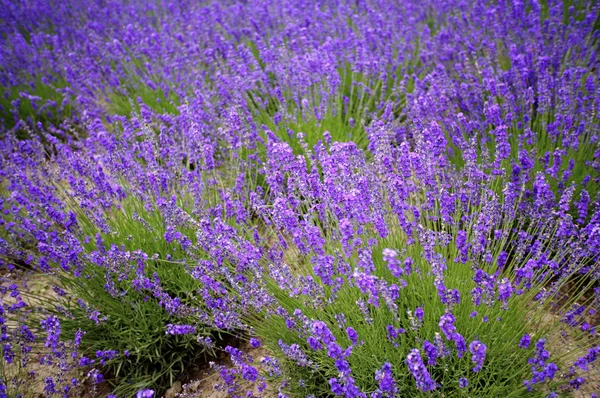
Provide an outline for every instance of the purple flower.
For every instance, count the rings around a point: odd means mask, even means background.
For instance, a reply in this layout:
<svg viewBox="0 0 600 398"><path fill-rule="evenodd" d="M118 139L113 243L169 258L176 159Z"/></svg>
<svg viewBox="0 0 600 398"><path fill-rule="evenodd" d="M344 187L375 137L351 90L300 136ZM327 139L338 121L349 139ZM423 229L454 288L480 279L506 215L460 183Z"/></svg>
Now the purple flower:
<svg viewBox="0 0 600 398"><path fill-rule="evenodd" d="M261 346L261 342L257 339L255 338L251 338L249 341L251 347L257 349L255 348L259 348Z"/></svg>
<svg viewBox="0 0 600 398"><path fill-rule="evenodd" d="M75 340L74 338L75 345L79 347L80 343L81 344L82 337L87 333L83 331L79 329L78 329L75 334Z"/></svg>
<svg viewBox="0 0 600 398"><path fill-rule="evenodd" d="M352 342L353 345L356 345L358 341L358 334L355 329L354 329L351 327L347 327L346 331L348 339Z"/></svg>
<svg viewBox="0 0 600 398"><path fill-rule="evenodd" d="M533 384L541 383L547 380L552 380L558 370L557 365L551 362L547 364L547 361L550 357L550 353L545 348L545 339L541 339L536 343L535 352L535 357L530 358L528 362L532 365L531 369L532 377L530 380L525 380L524 384L531 392Z"/></svg>
<svg viewBox="0 0 600 398"><path fill-rule="evenodd" d="M86 357L87 356L82 356L79 361L79 366L84 367L88 366L94 363L95 361L91 359Z"/></svg>
<svg viewBox="0 0 600 398"><path fill-rule="evenodd" d="M234 364L241 364L246 362L247 356L246 354L239 349L228 345L228 346L225 347L224 351L230 354L231 359Z"/></svg>
<svg viewBox="0 0 600 398"><path fill-rule="evenodd" d="M529 334L525 334L521 339L520 343L519 344L519 348L522 348L527 349L529 346L531 342L531 338Z"/></svg>
<svg viewBox="0 0 600 398"><path fill-rule="evenodd" d="M418 320L421 322L423 321L424 313L424 311L422 307L417 307L414 313Z"/></svg>
<svg viewBox="0 0 600 398"><path fill-rule="evenodd" d="M39 322L46 333L47 331L47 336L45 346L56 350L59 342L59 338L61 333L61 325L59 319L53 315Z"/></svg>
<svg viewBox="0 0 600 398"><path fill-rule="evenodd" d="M446 337L447 340L452 340L456 331L456 327L454 326L455 318L451 313L446 313L440 317L439 326L442 331Z"/></svg>
<svg viewBox="0 0 600 398"><path fill-rule="evenodd" d="M56 388L54 380L51 376L49 376L44 379L44 391L46 392L47 396L50 396L56 393Z"/></svg>
<svg viewBox="0 0 600 398"><path fill-rule="evenodd" d="M215 346L215 344L212 339L208 336L197 336L196 340L199 345L209 350L212 350Z"/></svg>
<svg viewBox="0 0 600 398"><path fill-rule="evenodd" d="M4 353L3 357L5 361L9 364L12 364L14 360L15 356L15 354L10 343L7 343L2 346Z"/></svg>
<svg viewBox="0 0 600 398"><path fill-rule="evenodd" d="M101 351L103 350L98 350L96 353L96 357L100 359L100 363L104 365L108 360L115 358L118 356L119 352L115 350L107 350Z"/></svg>
<svg viewBox="0 0 600 398"><path fill-rule="evenodd" d="M404 261L404 270L407 275L411 273L412 271L413 261L411 257L407 257Z"/></svg>
<svg viewBox="0 0 600 398"><path fill-rule="evenodd" d="M467 350L466 342L464 338L461 334L457 333L455 333L453 339L454 340L457 351L457 355L459 358L463 358L462 357Z"/></svg>
<svg viewBox="0 0 600 398"><path fill-rule="evenodd" d="M508 309L506 307L508 299L511 297L514 291L510 281L506 278L503 278L498 285L498 299L502 301L504 305L504 309Z"/></svg>
<svg viewBox="0 0 600 398"><path fill-rule="evenodd" d="M500 269L502 269L506 263L506 262L508 258L508 253L504 251L503 251L499 254L497 262L499 270Z"/></svg>
<svg viewBox="0 0 600 398"><path fill-rule="evenodd" d="M93 385L98 385L98 384L103 382L104 381L104 377L102 373L99 370L95 369L91 369L93 370L89 371L87 376L92 380Z"/></svg>
<svg viewBox="0 0 600 398"><path fill-rule="evenodd" d="M445 357L449 355L450 355L450 353L446 346L445 347L444 341L440 334L441 333L436 332L435 334L434 341L435 346L438 348L438 356L441 357Z"/></svg>
<svg viewBox="0 0 600 398"><path fill-rule="evenodd" d="M586 355L579 358L573 364L583 370L587 371L589 368L588 366L596 361L600 355L600 345L589 348L588 352Z"/></svg>
<svg viewBox="0 0 600 398"><path fill-rule="evenodd" d="M243 379L254 382L258 379L258 373L257 369L252 366L249 365L245 363L241 365L241 374Z"/></svg>
<svg viewBox="0 0 600 398"><path fill-rule="evenodd" d="M315 336L321 340L321 341L327 345L335 340L335 338L325 323L321 321L314 321L312 325L312 330Z"/></svg>
<svg viewBox="0 0 600 398"><path fill-rule="evenodd" d="M396 382L395 381L392 374L392 367L390 363L385 363L380 370L375 371L375 379L378 383L380 391L391 396L395 396L397 392Z"/></svg>
<svg viewBox="0 0 600 398"><path fill-rule="evenodd" d="M585 378L581 377L577 377L569 381L569 385L576 390L580 390L578 389L586 382Z"/></svg>
<svg viewBox="0 0 600 398"><path fill-rule="evenodd" d="M415 379L417 389L425 392L432 391L437 388L436 382L432 379L423 362L418 349L412 349L408 355L406 362L409 370Z"/></svg>
<svg viewBox="0 0 600 398"><path fill-rule="evenodd" d="M402 327L396 328L392 325L387 325L386 329L387 331L388 340L392 341L396 340L399 336L405 333L405 329L401 328Z"/></svg>
<svg viewBox="0 0 600 398"><path fill-rule="evenodd" d="M167 324L166 329L166 334L177 335L192 334L196 332L196 327L192 325L181 325Z"/></svg>
<svg viewBox="0 0 600 398"><path fill-rule="evenodd" d="M439 356L438 347L426 340L423 343L423 350L427 356L428 360L427 364L430 366L434 366L437 364L436 360Z"/></svg>
<svg viewBox="0 0 600 398"><path fill-rule="evenodd" d="M459 386L461 389L464 388L468 387L469 384L467 379L461 377L459 380Z"/></svg>
<svg viewBox="0 0 600 398"><path fill-rule="evenodd" d="M455 318L452 314L448 312L440 317L439 325L447 340L451 340L454 341L458 352L458 357L461 358L467 349L466 342L461 334L457 332L454 324Z"/></svg>
<svg viewBox="0 0 600 398"><path fill-rule="evenodd" d="M405 273L400 261L397 257L398 257L398 253L394 250L385 248L383 251L383 259L387 264L389 269L394 277L399 278Z"/></svg>
<svg viewBox="0 0 600 398"><path fill-rule="evenodd" d="M339 358L335 360L335 364L336 368L340 375L347 375L351 373L351 371L350 364L344 359Z"/></svg>
<svg viewBox="0 0 600 398"><path fill-rule="evenodd" d="M473 369L474 372L477 372L482 369L482 366L485 359L487 347L482 343L476 340L469 345L469 349L472 355L471 359L475 366Z"/></svg>
<svg viewBox="0 0 600 398"><path fill-rule="evenodd" d="M152 398L154 394L154 390L148 389L141 389L143 390L139 390L136 395L136 398Z"/></svg>
<svg viewBox="0 0 600 398"><path fill-rule="evenodd" d="M307 341L310 347L313 351L317 351L323 349L323 347L321 343L318 339L313 336L309 336L307 339Z"/></svg>
<svg viewBox="0 0 600 398"><path fill-rule="evenodd" d="M345 354L343 349L336 343L331 343L327 346L327 350L328 356L334 359L341 359L345 357Z"/></svg>
<svg viewBox="0 0 600 398"><path fill-rule="evenodd" d="M312 366L313 362L309 360L304 352L300 346L296 344L287 345L281 340L279 340L279 345L282 351L282 353L290 359L296 362L297 365L304 367Z"/></svg>
<svg viewBox="0 0 600 398"><path fill-rule="evenodd" d="M282 373L281 366L278 359L274 357L271 357L267 356L261 359L261 363L267 372L270 377L276 377L281 375Z"/></svg>
<svg viewBox="0 0 600 398"><path fill-rule="evenodd" d="M339 396L344 394L344 390L342 385L339 382L337 378L331 378L329 381L330 386L331 390L334 395Z"/></svg>

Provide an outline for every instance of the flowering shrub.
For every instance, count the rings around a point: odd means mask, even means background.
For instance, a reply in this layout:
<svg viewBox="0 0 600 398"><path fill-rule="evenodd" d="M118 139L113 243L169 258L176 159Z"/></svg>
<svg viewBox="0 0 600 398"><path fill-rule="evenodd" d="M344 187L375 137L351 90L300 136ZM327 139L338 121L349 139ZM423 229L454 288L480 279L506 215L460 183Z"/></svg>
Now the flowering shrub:
<svg viewBox="0 0 600 398"><path fill-rule="evenodd" d="M0 144L0 294L0 396L92 394L106 396L162 396L175 381L191 382L189 369L201 361L212 362L216 388L231 396L382 397L407 396L554 396L580 389L592 392L598 354L597 325L600 240L598 104L597 5L592 2L464 2L460 1L272 2L114 2L79 0L72 2L1 3L0 12L0 81L6 92L0 102L2 117ZM265 354L258 360L232 337ZM188 384L181 396L203 396ZM219 354L230 361L216 363Z"/></svg>
<svg viewBox="0 0 600 398"><path fill-rule="evenodd" d="M571 217L548 203L544 210L537 199L551 192L540 189L530 201L514 200L524 195L509 185L499 197L483 183L473 192L472 183L414 165L408 151L388 159L387 172L378 166L357 168L364 161L352 146L333 145L329 153L321 154L322 178L290 172L285 192L288 199L297 191L298 198L283 200L283 208L297 217L282 217L283 211L276 207L268 218L291 237L278 256L270 258L268 288L278 300L265 309L265 319L254 324L256 333L272 344L272 349L290 368L290 388L301 395L332 393L349 396L398 394L412 396L421 391L439 391L446 394L501 394L537 388L533 385L552 380L548 388L562 388L569 383L569 372L562 373L563 380L555 380L556 370L525 384L538 370L531 365L532 347L518 344L526 333L543 336L558 326L544 321L544 313L576 307L578 293L562 300L560 309L553 308L564 293L564 284L578 274L589 276L579 294L593 287L598 274L596 249L588 251L591 235L572 224ZM321 207L324 225L338 226L325 231L310 221L299 224L303 211L299 204L301 188L316 183L319 203L304 205L309 208ZM583 326L581 318L568 333L588 345L595 331ZM539 366L569 370L576 358L563 357ZM428 163L430 155L422 153L413 157ZM301 385L296 377L298 364L302 368ZM388 377L395 383L381 387ZM513 226L518 226L518 236L513 236ZM286 347L296 346L293 355Z"/></svg>

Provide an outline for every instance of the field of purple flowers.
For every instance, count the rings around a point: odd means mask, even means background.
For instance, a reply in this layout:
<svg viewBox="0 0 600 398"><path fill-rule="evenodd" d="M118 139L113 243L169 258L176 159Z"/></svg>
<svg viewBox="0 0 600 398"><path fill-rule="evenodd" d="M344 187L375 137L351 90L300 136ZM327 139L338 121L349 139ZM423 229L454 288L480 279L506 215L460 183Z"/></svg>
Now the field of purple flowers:
<svg viewBox="0 0 600 398"><path fill-rule="evenodd" d="M306 0L204 1L182 0L0 0L0 397L332 397L363 398L420 397L597 397L600 392L600 114L600 6L589 0Z"/></svg>

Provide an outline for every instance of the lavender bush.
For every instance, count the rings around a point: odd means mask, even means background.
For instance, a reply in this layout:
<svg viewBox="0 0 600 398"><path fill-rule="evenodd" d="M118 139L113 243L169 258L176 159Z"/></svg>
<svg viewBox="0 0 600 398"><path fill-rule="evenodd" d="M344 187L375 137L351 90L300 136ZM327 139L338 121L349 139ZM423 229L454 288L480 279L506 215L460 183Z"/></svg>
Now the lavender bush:
<svg viewBox="0 0 600 398"><path fill-rule="evenodd" d="M212 361L217 389L230 396L375 397L412 396L556 396L597 391L600 222L598 5L584 1L391 2L386 0L317 2L116 2L77 0L73 2L3 2L0 11L0 81L5 90L0 102L0 206L1 326L0 396L77 395L161 397L175 381L189 382L181 397L206 396L192 388L194 365ZM246 352L245 343L265 354L259 359Z"/></svg>
<svg viewBox="0 0 600 398"><path fill-rule="evenodd" d="M300 171L289 176L287 197L269 217L277 227L289 230L290 241L285 243L279 255L270 254L267 288L276 299L264 309L265 318L251 323L287 367L283 375L290 377L289 388L297 394L320 396L329 392L347 396L417 396L419 392L436 391L454 396L465 394L520 394L537 389L540 394L566 389L575 371L573 353L566 353L532 366L533 346L517 348L522 336L545 336L560 327L560 321L573 326L564 330L584 347L592 343L595 330L584 321L585 310L579 310L583 293L594 286L598 271L596 249L592 249L590 230L576 228L567 212L569 195L562 196L563 211L552 201L542 205L542 198L552 194L548 184L538 179L538 191L530 202L521 200L524 188L508 184L500 197L481 180L474 191L472 181L440 175L437 168L427 169L417 163L424 160L425 167L436 161L427 153L411 154L404 145L393 157L387 157L387 166L370 170L356 148L335 145L323 159L323 179L304 177ZM310 181L320 187L319 202L305 205L322 210L309 217L328 219L329 230L322 230L312 219L300 224L303 211L298 197L310 198L309 193L300 194L302 187L311 187ZM584 275L577 293L564 298L565 282ZM547 320L547 313L569 314L575 310L579 315ZM474 158L471 164L478 178L485 176ZM297 189L297 198L288 198ZM599 347L591 348L592 358Z"/></svg>

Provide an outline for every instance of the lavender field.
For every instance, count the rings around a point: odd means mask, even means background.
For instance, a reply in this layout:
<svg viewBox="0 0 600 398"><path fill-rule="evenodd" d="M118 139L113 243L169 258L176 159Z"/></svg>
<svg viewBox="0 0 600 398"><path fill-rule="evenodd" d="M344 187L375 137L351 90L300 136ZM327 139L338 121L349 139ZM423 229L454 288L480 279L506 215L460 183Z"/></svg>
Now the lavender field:
<svg viewBox="0 0 600 398"><path fill-rule="evenodd" d="M600 393L600 4L592 0L0 0L0 397L274 398L513 397L599 397Z"/></svg>

